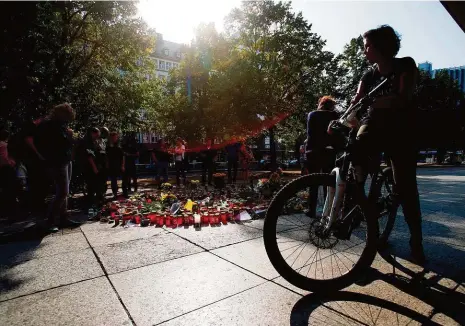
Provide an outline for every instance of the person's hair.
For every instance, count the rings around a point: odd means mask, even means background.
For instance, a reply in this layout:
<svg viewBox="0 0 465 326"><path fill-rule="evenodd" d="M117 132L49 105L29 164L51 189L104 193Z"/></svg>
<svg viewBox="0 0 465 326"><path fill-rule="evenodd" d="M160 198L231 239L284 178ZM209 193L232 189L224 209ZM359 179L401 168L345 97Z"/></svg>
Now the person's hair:
<svg viewBox="0 0 465 326"><path fill-rule="evenodd" d="M91 127L87 129L87 135L85 136L90 137L91 137L91 135L95 133L99 133L101 131L96 127Z"/></svg>
<svg viewBox="0 0 465 326"><path fill-rule="evenodd" d="M9 136L9 132L5 129L1 129L0 132L0 141L5 141L7 140Z"/></svg>
<svg viewBox="0 0 465 326"><path fill-rule="evenodd" d="M384 56L388 58L392 58L397 55L401 46L401 37L391 26L387 25L382 25L377 28L369 30L363 34L363 37L369 40L376 49Z"/></svg>
<svg viewBox="0 0 465 326"><path fill-rule="evenodd" d="M72 122L74 120L75 116L74 110L73 109L69 103L62 103L64 104L57 105L51 109L49 117L56 120Z"/></svg>
<svg viewBox="0 0 465 326"><path fill-rule="evenodd" d="M330 96L324 96L320 98L318 104L318 110L333 110L336 104L336 102L334 98Z"/></svg>

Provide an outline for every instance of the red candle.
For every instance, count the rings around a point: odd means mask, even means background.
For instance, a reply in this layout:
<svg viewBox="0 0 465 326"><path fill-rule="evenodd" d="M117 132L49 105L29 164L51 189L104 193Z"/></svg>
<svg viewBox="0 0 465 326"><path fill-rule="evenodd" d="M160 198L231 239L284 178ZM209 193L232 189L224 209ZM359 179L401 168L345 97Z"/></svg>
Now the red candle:
<svg viewBox="0 0 465 326"><path fill-rule="evenodd" d="M177 227L177 218L174 216L169 215L171 216L169 217L172 225L174 229L175 228Z"/></svg>
<svg viewBox="0 0 465 326"><path fill-rule="evenodd" d="M193 214L189 214L188 217L189 221L189 225L193 225L194 223L194 218Z"/></svg>
<svg viewBox="0 0 465 326"><path fill-rule="evenodd" d="M220 222L220 214L218 213L216 213L214 219L214 224L219 224Z"/></svg>
<svg viewBox="0 0 465 326"><path fill-rule="evenodd" d="M215 224L215 217L213 214L209 216L209 223L211 224Z"/></svg>
<svg viewBox="0 0 465 326"><path fill-rule="evenodd" d="M182 217L178 217L177 219L177 223L180 227L183 223L183 218Z"/></svg>
<svg viewBox="0 0 465 326"><path fill-rule="evenodd" d="M168 226L166 227L171 226L171 218L169 216L165 216L165 225Z"/></svg>
<svg viewBox="0 0 465 326"><path fill-rule="evenodd" d="M136 215L134 220L135 222L135 224L140 224L141 222L141 220L140 215Z"/></svg>
<svg viewBox="0 0 465 326"><path fill-rule="evenodd" d="M164 221L163 217L159 216L156 218L157 222L157 226L162 227L164 225Z"/></svg>
<svg viewBox="0 0 465 326"><path fill-rule="evenodd" d="M116 214L115 210L114 212L113 210L111 213L111 218L115 218Z"/></svg>
<svg viewBox="0 0 465 326"><path fill-rule="evenodd" d="M221 216L221 220L223 224L227 224L227 214L226 212L222 212Z"/></svg>

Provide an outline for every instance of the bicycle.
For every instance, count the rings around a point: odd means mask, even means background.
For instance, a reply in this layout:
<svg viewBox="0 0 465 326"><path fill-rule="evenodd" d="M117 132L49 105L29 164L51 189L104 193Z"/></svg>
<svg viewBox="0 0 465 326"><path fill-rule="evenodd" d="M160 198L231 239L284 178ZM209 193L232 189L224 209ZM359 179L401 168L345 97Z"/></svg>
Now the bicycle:
<svg viewBox="0 0 465 326"><path fill-rule="evenodd" d="M343 153L336 161L336 168L329 174L320 173L303 176L290 182L275 195L267 211L264 226L264 243L267 254L273 266L283 278L297 287L314 292L322 292L337 291L354 283L373 262L378 248L384 247L393 228L398 206L396 197L392 190L393 181L391 168L380 169L380 161L370 158L373 168L370 172L371 178L368 197L357 181L358 176L352 163L353 155L353 148L356 138L356 130L344 125L345 118L351 114L361 114L373 100L375 95L389 79L385 79L361 101L345 112L339 120L331 124L329 130L342 135L345 143ZM293 202L296 198L303 198L302 193L310 194L310 190L321 192L321 186L327 189L323 209L314 208L317 216L313 218L297 214L293 217L284 215L284 223L277 222L281 213L289 214L288 202ZM300 256L309 244L315 247L306 259ZM328 271L327 262L333 263L333 259L339 271ZM387 215L387 222L379 228L379 219ZM340 256L334 251L344 249ZM387 195L382 194L383 187L387 189ZM340 267L348 269L344 273ZM365 235L366 240L360 242ZM307 236L309 241L303 241Z"/></svg>

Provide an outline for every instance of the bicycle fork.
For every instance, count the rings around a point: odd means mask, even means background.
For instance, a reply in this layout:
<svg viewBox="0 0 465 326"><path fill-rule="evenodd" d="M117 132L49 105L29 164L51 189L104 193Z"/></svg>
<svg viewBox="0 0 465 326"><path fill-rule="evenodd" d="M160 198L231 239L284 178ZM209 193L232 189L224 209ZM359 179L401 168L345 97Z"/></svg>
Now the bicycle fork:
<svg viewBox="0 0 465 326"><path fill-rule="evenodd" d="M327 194L323 210L323 217L329 217L325 228L328 231L336 220L340 211L343 200L346 187L346 181L342 178L340 168L337 167L332 170L331 174L334 174L336 177L336 182L335 187L327 186Z"/></svg>

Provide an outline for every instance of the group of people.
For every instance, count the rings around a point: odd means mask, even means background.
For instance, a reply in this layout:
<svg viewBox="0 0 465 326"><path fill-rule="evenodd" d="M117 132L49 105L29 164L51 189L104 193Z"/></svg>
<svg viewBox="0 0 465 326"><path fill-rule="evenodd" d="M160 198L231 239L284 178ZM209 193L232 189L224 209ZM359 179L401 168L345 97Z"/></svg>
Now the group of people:
<svg viewBox="0 0 465 326"><path fill-rule="evenodd" d="M174 160L176 173L176 182L179 187L182 178L182 184L186 184L187 156L186 141L181 138L177 138L175 148L168 148L167 144L162 138L154 149L150 150L151 154L151 159L155 166L156 176L156 183L168 182L168 168L172 157L174 156ZM228 175L228 183L235 183L237 179L239 166L241 167L243 173L242 178L248 180L249 165L254 156L244 143L233 138L229 145L225 146L224 151L226 151ZM190 153L197 154L202 164L202 185L206 184L211 185L213 174L215 170L215 163L218 157L219 149L213 146L211 139L207 139L202 149L196 153L192 152Z"/></svg>
<svg viewBox="0 0 465 326"><path fill-rule="evenodd" d="M138 186L137 180L136 161L139 156L139 152L136 139L133 137L126 137L122 145L120 142L120 136L118 132L114 131L110 131L105 127L99 129L95 127L88 129L86 136L76 144L77 159L86 184L87 198L88 206L101 205L107 190L107 180L109 179L111 183L111 188L114 198L118 193L118 179L122 178L122 187L123 195L127 198L132 186L135 192Z"/></svg>
<svg viewBox="0 0 465 326"><path fill-rule="evenodd" d="M416 154L415 131L416 114L412 101L413 94L418 76L418 70L412 57L396 58L400 45L400 38L393 28L386 25L364 32L364 53L367 59L374 66L363 75L355 96L352 101L352 105L356 104L385 78L390 79L388 84L370 105L366 116L360 121L354 116L350 116L345 122L348 126L358 129L353 160L358 178L357 182L363 185L366 180L367 173L370 169L370 161L367 157L377 157L382 152L386 153L393 171L395 185L394 189L398 196L411 234L410 243L412 259L422 264L425 260L422 243L421 213L416 176ZM318 109L308 114L307 127L307 138L305 146L306 158L306 167L308 173L329 172L335 167L335 158L338 145L336 140L328 134L328 128L333 120L337 120L339 116L335 111L336 100L329 96L325 96L319 100ZM310 206L315 206L317 194L313 190L310 195Z"/></svg>
<svg viewBox="0 0 465 326"><path fill-rule="evenodd" d="M53 107L48 115L24 125L9 144L9 134L5 127L0 130L0 188L2 192L2 200L6 203L4 212L11 216L17 215L18 200L23 200L30 212L34 214L41 214L45 212L49 228L53 232L68 224L73 224L68 215L67 204L71 179L73 172L80 171L85 181L87 196L86 200L89 207L97 206L103 201L107 188L107 179L111 179L111 187L115 197L118 190L117 178L122 177L123 194L127 196L130 189L132 179L134 190L137 190L137 181L135 161L139 155L135 138L128 137L122 147L119 143L119 135L116 131L111 132L106 128L90 128L82 139L78 139L69 125L74 120L75 114L71 105L65 103ZM27 177L27 198L21 198L21 184L17 176L17 170L20 165L25 169ZM51 184L55 186L55 194L50 204L47 208L45 200Z"/></svg>

